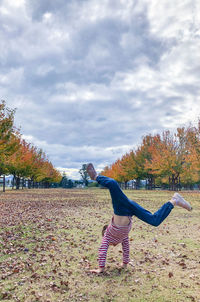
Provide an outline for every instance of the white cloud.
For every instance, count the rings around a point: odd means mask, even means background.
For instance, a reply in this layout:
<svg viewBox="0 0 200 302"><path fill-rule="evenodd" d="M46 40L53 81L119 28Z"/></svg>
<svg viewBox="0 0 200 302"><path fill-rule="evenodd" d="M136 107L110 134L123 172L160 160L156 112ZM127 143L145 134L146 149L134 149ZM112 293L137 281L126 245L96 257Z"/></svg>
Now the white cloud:
<svg viewBox="0 0 200 302"><path fill-rule="evenodd" d="M78 102L76 103L84 102L88 102L97 100L100 101L111 100L113 96L111 91L110 88L105 85L101 84L78 85L79 84L68 82L66 83L60 83L56 85L56 89L59 91L57 92L62 91L62 95L58 94L55 99L54 97L50 99L50 102Z"/></svg>
<svg viewBox="0 0 200 302"><path fill-rule="evenodd" d="M7 1L9 4L9 6L19 7L23 7L25 3L25 0L14 0L16 1L11 0L7 0Z"/></svg>
<svg viewBox="0 0 200 302"><path fill-rule="evenodd" d="M37 69L36 73L40 76L44 76L51 71L55 69L54 68L52 65L48 64L43 64L45 65L41 65L37 67Z"/></svg>
<svg viewBox="0 0 200 302"><path fill-rule="evenodd" d="M0 5L1 28L0 33L1 42L0 49L0 87L1 99L5 99L11 108L17 107L16 122L27 140L44 149L55 166L68 171L69 175L76 175L83 162L93 161L96 167L100 170L140 143L141 137L146 134L159 132L166 128L173 129L190 121L196 121L200 113L199 81L200 71L200 13L199 1L183 0L143 1L120 0L116 2L106 0L70 1L37 1L25 0L11 1L3 0Z"/></svg>
<svg viewBox="0 0 200 302"><path fill-rule="evenodd" d="M182 40L186 39L190 37L192 32L199 28L199 1L195 0L184 0L186 1L178 0L175 1L171 0L165 0L163 1L156 0L148 2L148 16L152 33L164 38L169 39L174 38L177 40Z"/></svg>

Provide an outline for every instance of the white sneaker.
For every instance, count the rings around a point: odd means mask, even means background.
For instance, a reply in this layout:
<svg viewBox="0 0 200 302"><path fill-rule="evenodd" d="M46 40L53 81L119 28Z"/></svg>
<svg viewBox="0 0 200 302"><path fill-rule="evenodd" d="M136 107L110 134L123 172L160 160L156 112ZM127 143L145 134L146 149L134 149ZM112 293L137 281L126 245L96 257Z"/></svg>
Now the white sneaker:
<svg viewBox="0 0 200 302"><path fill-rule="evenodd" d="M193 210L192 209L191 205L178 193L175 193L172 198L174 201L175 199L176 205L177 205L188 210L189 211Z"/></svg>

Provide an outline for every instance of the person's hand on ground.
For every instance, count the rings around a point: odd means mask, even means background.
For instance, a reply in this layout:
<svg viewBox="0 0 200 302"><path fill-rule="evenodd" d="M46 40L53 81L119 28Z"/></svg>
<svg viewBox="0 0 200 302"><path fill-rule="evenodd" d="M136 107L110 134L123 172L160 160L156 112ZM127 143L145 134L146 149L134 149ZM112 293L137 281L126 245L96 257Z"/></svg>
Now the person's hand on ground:
<svg viewBox="0 0 200 302"><path fill-rule="evenodd" d="M93 269L88 272L95 274L100 274L104 272L104 268L100 268L96 269Z"/></svg>
<svg viewBox="0 0 200 302"><path fill-rule="evenodd" d="M119 268L124 269L126 269L128 265L129 264L122 263L119 267Z"/></svg>

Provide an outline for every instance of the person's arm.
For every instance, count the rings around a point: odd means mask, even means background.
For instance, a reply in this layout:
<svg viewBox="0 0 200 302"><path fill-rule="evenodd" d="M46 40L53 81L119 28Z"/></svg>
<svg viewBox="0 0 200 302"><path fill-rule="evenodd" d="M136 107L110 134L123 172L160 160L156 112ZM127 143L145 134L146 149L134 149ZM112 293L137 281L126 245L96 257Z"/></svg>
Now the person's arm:
<svg viewBox="0 0 200 302"><path fill-rule="evenodd" d="M97 269L90 270L91 273L95 273L98 274L104 272L106 260L107 252L109 245L109 240L105 234L102 240L101 245L99 249L99 255L98 260L99 264L99 268Z"/></svg>
<svg viewBox="0 0 200 302"><path fill-rule="evenodd" d="M98 259L99 265L99 269L104 270L106 261L107 253L109 245L109 240L107 236L105 235L107 234L105 234L102 239L101 245L99 249L99 255Z"/></svg>
<svg viewBox="0 0 200 302"><path fill-rule="evenodd" d="M123 262L122 267L126 267L130 260L129 255L130 250L129 247L129 240L128 235L127 237L123 239L122 244L123 260Z"/></svg>

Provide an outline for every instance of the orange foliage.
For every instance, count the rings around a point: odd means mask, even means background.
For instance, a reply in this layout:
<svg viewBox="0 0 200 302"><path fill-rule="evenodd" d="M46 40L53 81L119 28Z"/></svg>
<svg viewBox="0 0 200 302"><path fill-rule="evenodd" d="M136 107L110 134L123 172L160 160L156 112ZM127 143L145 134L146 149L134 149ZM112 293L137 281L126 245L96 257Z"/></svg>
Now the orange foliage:
<svg viewBox="0 0 200 302"><path fill-rule="evenodd" d="M35 181L40 181L44 180L50 182L59 182L62 177L60 173L55 169L52 164L48 159L46 155L42 150L37 148L31 144L22 139L20 133L14 126L14 114L15 110L7 109L4 100L0 105L0 175L3 173L7 173L12 174L16 177L24 177L29 178Z"/></svg>
<svg viewBox="0 0 200 302"><path fill-rule="evenodd" d="M173 179L181 178L183 184L191 184L200 182L200 121L199 119L198 127L190 126L186 128L178 128L176 133L170 133L170 131L164 131L162 135L158 134L153 136L152 135L148 135L143 138L142 143L136 150L137 151L132 150L124 155L109 167L107 165L101 174L111 177L120 182L126 182L132 179L142 179L157 178L164 182L170 177Z"/></svg>

